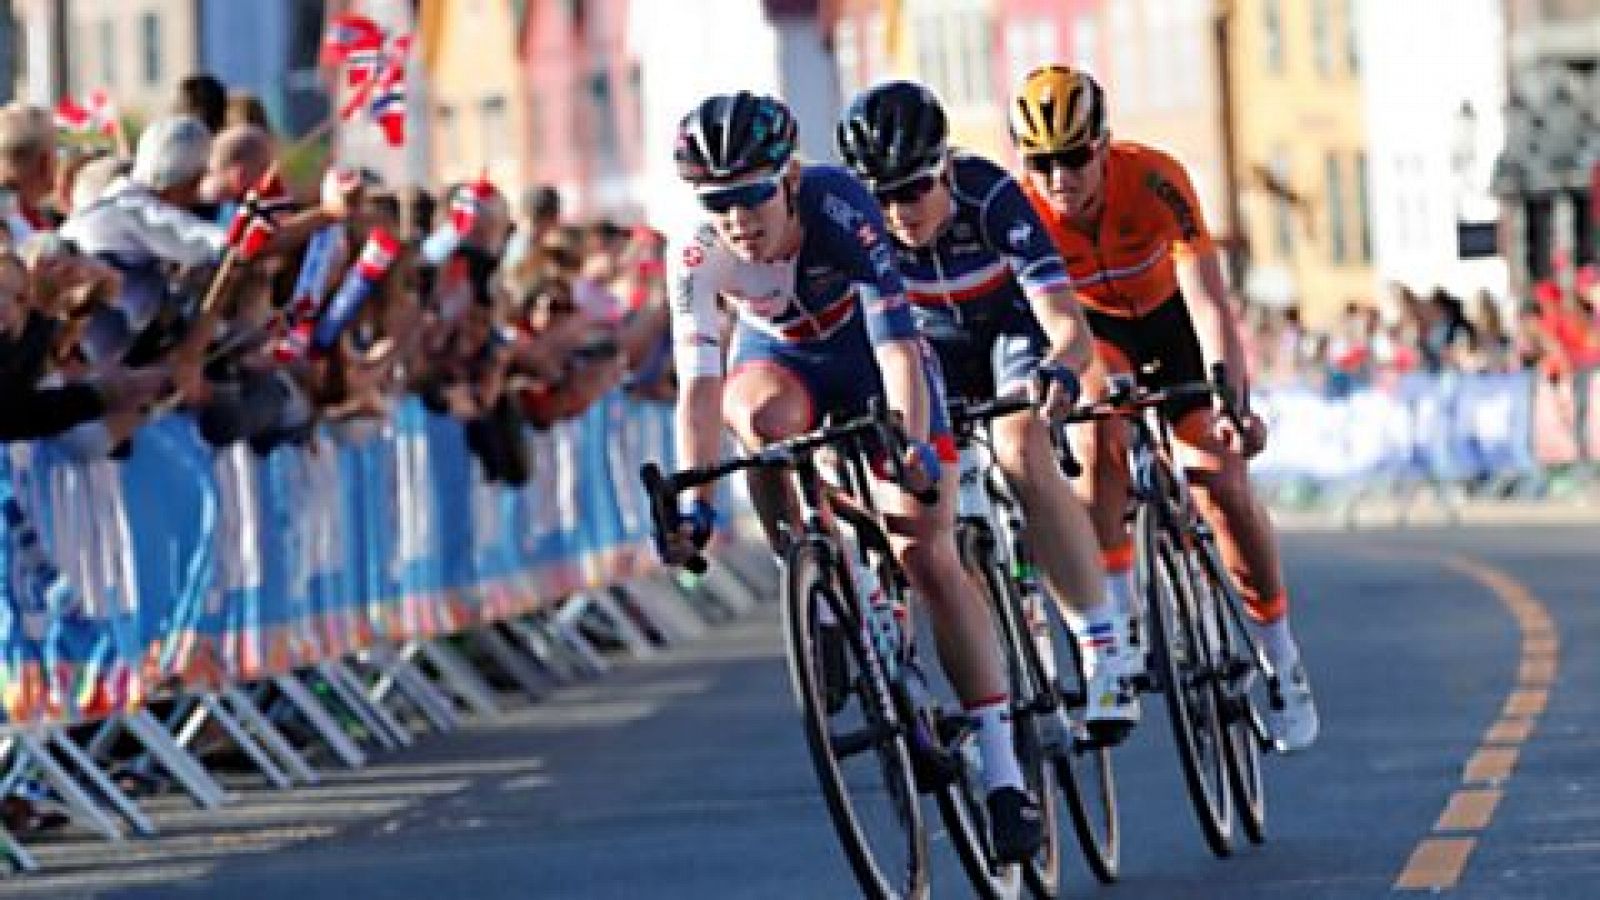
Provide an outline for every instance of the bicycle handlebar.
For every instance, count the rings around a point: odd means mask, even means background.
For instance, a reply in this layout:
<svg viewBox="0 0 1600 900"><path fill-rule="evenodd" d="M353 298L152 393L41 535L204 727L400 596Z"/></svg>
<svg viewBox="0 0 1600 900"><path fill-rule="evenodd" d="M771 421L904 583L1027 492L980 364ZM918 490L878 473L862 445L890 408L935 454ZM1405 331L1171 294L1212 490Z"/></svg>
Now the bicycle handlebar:
<svg viewBox="0 0 1600 900"><path fill-rule="evenodd" d="M797 459L822 447L835 445L865 434L877 436L887 456L891 474L897 483L904 486L908 477L904 457L908 442L898 423L892 420L881 399L874 398L867 415L838 425L829 425L789 439L776 442L748 455L730 458L714 464L666 474L655 461L641 465L640 476L648 498L652 524L658 535L667 536L681 523L675 503L677 495L686 490L713 482L740 471L759 468L791 468ZM939 493L936 486L912 494L919 502L930 506L939 503ZM696 553L683 566L695 575L706 572L706 560Z"/></svg>

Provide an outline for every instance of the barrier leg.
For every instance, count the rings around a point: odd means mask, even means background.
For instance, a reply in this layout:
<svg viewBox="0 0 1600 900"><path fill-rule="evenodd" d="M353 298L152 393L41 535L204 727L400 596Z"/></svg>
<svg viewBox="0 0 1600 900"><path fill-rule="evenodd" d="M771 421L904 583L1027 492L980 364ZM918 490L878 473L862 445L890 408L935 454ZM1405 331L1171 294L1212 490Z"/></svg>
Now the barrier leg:
<svg viewBox="0 0 1600 900"><path fill-rule="evenodd" d="M491 624L470 633L470 639L496 666L500 671L513 680L528 699L535 702L543 698L548 692L548 685L535 666L521 653Z"/></svg>
<svg viewBox="0 0 1600 900"><path fill-rule="evenodd" d="M287 673L273 677L272 682L335 754L343 764L352 769L362 767L366 762L365 754L342 729L339 724L294 674Z"/></svg>
<svg viewBox="0 0 1600 900"><path fill-rule="evenodd" d="M281 790L292 787L293 780L249 733L238 720L225 706L217 694L207 694L202 700L202 705L223 728L234 742L256 766L273 786Z"/></svg>
<svg viewBox="0 0 1600 900"><path fill-rule="evenodd" d="M422 641L419 655L435 668L441 679L466 705L485 718L491 720L499 719L502 714L492 688L454 649L440 640Z"/></svg>
<svg viewBox="0 0 1600 900"><path fill-rule="evenodd" d="M654 630L670 643L690 641L703 637L707 630L707 624L676 589L644 578L626 587L600 593L612 604L607 610L615 609L617 615L627 616L629 606L649 622Z"/></svg>
<svg viewBox="0 0 1600 900"><path fill-rule="evenodd" d="M640 626L611 592L605 588L584 593L579 599L587 603L586 614L593 615L597 613L606 623L632 656L641 659L653 658L658 651L649 634ZM665 639L670 639L671 628L664 628L649 615L641 614L649 628Z"/></svg>
<svg viewBox="0 0 1600 900"><path fill-rule="evenodd" d="M136 803L114 784L110 777L95 764L92 758L63 731L53 730L49 735L52 744L63 751L77 769L132 827L135 833L143 837L153 837L157 832L153 824Z"/></svg>
<svg viewBox="0 0 1600 900"><path fill-rule="evenodd" d="M221 696L229 705L240 722L254 731L264 748L274 754L289 776L303 784L314 785L320 783L320 776L293 747L287 739L262 713L250 698L236 687L227 687Z"/></svg>
<svg viewBox="0 0 1600 900"><path fill-rule="evenodd" d="M18 743L21 749L56 791L76 819L99 833L109 841L120 842L125 836L117 823L100 808L89 795L65 770L50 752L46 739L36 733L26 732L18 735Z"/></svg>
<svg viewBox="0 0 1600 900"><path fill-rule="evenodd" d="M37 872L40 868L37 861L26 847L0 825L0 849L12 866L14 870L20 873L30 873Z"/></svg>
<svg viewBox="0 0 1600 900"><path fill-rule="evenodd" d="M550 630L558 640L560 645L577 660L582 674L600 675L610 671L613 666L594 646L578 627L578 622L586 610L588 602L581 597L575 597L549 617L548 623Z"/></svg>
<svg viewBox="0 0 1600 900"><path fill-rule="evenodd" d="M519 643L531 653L534 660L557 684L566 683L580 676L582 663L567 649L549 627L548 622L538 614L521 619L509 620L503 624Z"/></svg>
<svg viewBox="0 0 1600 900"><path fill-rule="evenodd" d="M385 750L394 750L404 745L398 730L398 724L379 707L373 704L358 690L353 690L340 674L346 672L333 662L324 661L316 666L315 671L321 677L342 705L359 719L367 730Z"/></svg>
<svg viewBox="0 0 1600 900"><path fill-rule="evenodd" d="M194 757L178 744L172 736L148 710L142 709L124 717L126 726L140 741L162 767L175 778L201 807L209 809L219 808L227 803L229 798L225 791Z"/></svg>
<svg viewBox="0 0 1600 900"><path fill-rule="evenodd" d="M379 668L381 675L367 695L375 704L381 704L390 693L397 690L437 731L446 732L454 730L460 726L460 720L449 697L443 694L411 661L419 649L414 643L398 650L388 647L374 648L370 655Z"/></svg>

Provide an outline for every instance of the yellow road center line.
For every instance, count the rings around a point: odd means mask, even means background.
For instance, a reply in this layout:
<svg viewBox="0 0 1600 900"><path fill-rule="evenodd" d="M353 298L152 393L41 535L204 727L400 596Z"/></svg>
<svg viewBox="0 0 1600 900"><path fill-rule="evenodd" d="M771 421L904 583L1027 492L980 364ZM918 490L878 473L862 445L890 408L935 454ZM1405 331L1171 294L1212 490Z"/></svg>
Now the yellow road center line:
<svg viewBox="0 0 1600 900"><path fill-rule="evenodd" d="M1472 579L1491 591L1517 622L1521 640L1517 682L1504 703L1501 719L1493 723L1463 769L1464 787L1453 792L1434 826L1434 832L1480 832L1491 824L1504 792L1497 786L1510 778L1520 754L1520 746L1529 739L1549 699L1549 685L1555 684L1559 663L1559 641L1553 621L1540 601L1525 587L1506 573L1475 560L1455 558L1444 561L1446 567ZM1397 890L1449 890L1458 884L1478 840L1472 836L1428 836L1418 843L1393 886ZM1471 787L1486 784L1495 787Z"/></svg>
<svg viewBox="0 0 1600 900"><path fill-rule="evenodd" d="M1503 715L1509 717L1517 716L1524 717L1534 717L1543 712L1548 700L1548 690L1543 688L1517 689L1511 693L1503 709Z"/></svg>
<svg viewBox="0 0 1600 900"><path fill-rule="evenodd" d="M1466 837L1428 838L1418 844L1394 885L1397 890L1442 890L1454 887L1458 882L1476 842L1476 838Z"/></svg>
<svg viewBox="0 0 1600 900"><path fill-rule="evenodd" d="M1482 743L1489 744L1519 744L1527 740L1533 729L1535 723L1533 719L1525 718L1505 718L1496 722L1485 735Z"/></svg>
<svg viewBox="0 0 1600 900"><path fill-rule="evenodd" d="M1502 796L1502 791L1498 789L1460 789L1454 793L1434 826L1434 831L1453 831L1480 830L1488 825Z"/></svg>

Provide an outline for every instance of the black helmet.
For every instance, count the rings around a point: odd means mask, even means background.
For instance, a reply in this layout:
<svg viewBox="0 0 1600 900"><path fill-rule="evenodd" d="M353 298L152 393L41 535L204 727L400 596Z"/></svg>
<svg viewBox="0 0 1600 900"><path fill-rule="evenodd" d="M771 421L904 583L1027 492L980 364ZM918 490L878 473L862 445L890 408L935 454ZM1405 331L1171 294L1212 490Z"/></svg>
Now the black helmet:
<svg viewBox="0 0 1600 900"><path fill-rule="evenodd" d="M837 145L842 158L849 168L871 188L890 186L937 164L946 154L948 130L946 118L938 99L930 89L914 81L896 80L878 84L856 95L842 117L836 132Z"/></svg>
<svg viewBox="0 0 1600 900"><path fill-rule="evenodd" d="M704 100L680 122L675 150L675 160L679 177L692 183L733 179L764 168L780 169L789 159L795 150L797 130L793 115L784 103L773 97L742 91L737 93L713 95Z"/></svg>

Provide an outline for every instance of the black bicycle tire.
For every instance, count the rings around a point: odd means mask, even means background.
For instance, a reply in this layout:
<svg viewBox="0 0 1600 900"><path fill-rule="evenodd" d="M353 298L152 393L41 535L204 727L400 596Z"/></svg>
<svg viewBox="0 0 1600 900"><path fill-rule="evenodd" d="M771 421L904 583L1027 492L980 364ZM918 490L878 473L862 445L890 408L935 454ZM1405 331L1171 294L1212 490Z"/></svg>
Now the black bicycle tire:
<svg viewBox="0 0 1600 900"><path fill-rule="evenodd" d="M910 760L903 734L893 738L885 775L897 781L884 786L906 802L902 812L907 825L906 873L892 885L881 871L861 831L848 796L849 789L834 758L811 628L815 578L827 579L823 587L836 596L842 581L836 567L830 565L821 543L797 540L788 547L782 590L785 642L792 688L800 710L806 742L834 830L859 887L870 900L925 900L930 894L928 846ZM834 611L847 637L847 650L859 663L868 655L852 611L842 605ZM864 690L857 695L864 708L876 706L872 693Z"/></svg>
<svg viewBox="0 0 1600 900"><path fill-rule="evenodd" d="M1232 854L1231 791L1224 760L1226 752L1215 691L1208 681L1202 690L1192 692L1188 675L1172 651L1179 639L1189 647L1190 669L1205 650L1195 637L1193 623L1184 610L1193 608L1186 598L1190 573L1171 535L1150 505L1140 505L1135 526L1140 589L1145 592L1146 616L1171 730L1185 784L1197 822L1208 847L1220 859ZM1216 783L1209 783L1200 755L1199 738L1194 729L1196 713L1202 717L1217 755ZM1157 595L1163 571L1174 594L1172 606ZM1203 672L1211 660L1199 658L1198 666Z"/></svg>
<svg viewBox="0 0 1600 900"><path fill-rule="evenodd" d="M1109 885L1120 880L1120 815L1111 747L1095 744L1062 748L1054 761L1058 788L1066 800L1073 826L1086 866L1098 882ZM1076 645L1077 636L1069 632L1069 655L1077 680L1078 691L1069 692L1064 684L1057 685L1063 704L1070 693L1087 698L1087 679L1080 650ZM1090 809L1091 804L1085 797L1083 786L1087 779L1080 777L1079 764L1074 761L1082 756L1094 760L1088 767L1097 774L1099 804L1098 828Z"/></svg>
<svg viewBox="0 0 1600 900"><path fill-rule="evenodd" d="M1222 695L1219 699L1229 710L1230 721L1225 733L1229 777L1239 823L1249 842L1259 845L1266 841L1267 803L1265 781L1262 768L1261 749L1257 734L1260 712L1248 689L1235 698L1226 679L1218 679L1217 686ZM1222 567L1213 546L1203 541L1200 545L1200 568L1213 593L1220 647L1227 659L1232 657L1241 626L1237 605L1242 602L1227 571ZM1254 683L1259 686L1265 682L1265 674L1257 670ZM1251 656L1243 661L1254 668L1256 660Z"/></svg>

